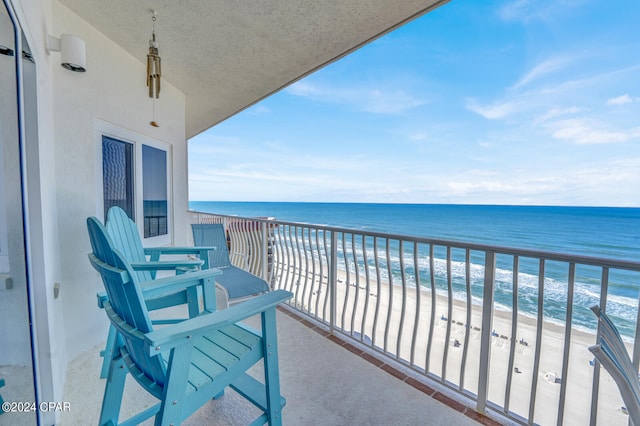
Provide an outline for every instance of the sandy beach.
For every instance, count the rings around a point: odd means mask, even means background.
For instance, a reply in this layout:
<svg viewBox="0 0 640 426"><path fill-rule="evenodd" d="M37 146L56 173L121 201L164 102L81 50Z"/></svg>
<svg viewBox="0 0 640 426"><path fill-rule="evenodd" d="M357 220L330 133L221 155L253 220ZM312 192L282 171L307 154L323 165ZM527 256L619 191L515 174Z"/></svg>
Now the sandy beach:
<svg viewBox="0 0 640 426"><path fill-rule="evenodd" d="M434 310L430 291L409 286L403 287L398 283L378 282L374 279L338 270L336 299L338 308L336 322L337 328L389 356L399 358L421 373L428 367L428 372L456 386L463 386L464 391L476 394L478 390L482 305L472 304L470 323L468 328L466 301L451 300L445 295L436 295ZM545 425L557 424L562 381L566 381L566 399L564 411L564 424L589 424L594 367L589 364L593 357L587 348L595 343L595 335L572 329L567 377L561 377L565 335L565 328L548 322L543 323L538 374L534 378L534 364L536 349L536 320L518 314L516 332L512 337L512 312L494 310L492 316L488 398L489 402L526 418L529 414L531 397L535 393L534 423ZM326 267L321 278L319 265L308 270L276 264L275 270L281 287L294 292L296 307L314 317L329 319L328 302L325 309L328 281ZM597 423L626 425L629 417L622 411L623 402L615 384L606 371L601 370ZM510 398L504 401L510 372ZM463 354L467 346L464 373L461 378ZM509 367L513 356L513 369ZM431 341L429 337L433 321Z"/></svg>

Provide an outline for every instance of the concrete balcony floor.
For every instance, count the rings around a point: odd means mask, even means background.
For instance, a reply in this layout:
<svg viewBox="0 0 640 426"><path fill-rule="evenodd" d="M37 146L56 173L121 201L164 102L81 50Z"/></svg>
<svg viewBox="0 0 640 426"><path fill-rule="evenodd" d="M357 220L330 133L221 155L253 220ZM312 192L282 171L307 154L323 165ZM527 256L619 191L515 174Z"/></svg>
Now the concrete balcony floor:
<svg viewBox="0 0 640 426"><path fill-rule="evenodd" d="M430 390L405 377L404 381L396 377L400 373L378 365L373 359L356 354L358 350L349 345L339 345L330 340L338 340L329 336L281 308L277 313L281 390L288 402L283 411L284 425L476 425L480 422L491 424L490 420L450 400L446 404L440 401L446 398ZM105 381L98 378L101 362L99 355L100 348L95 348L78 358L68 367L65 388L65 401L71 402L71 411L62 414L61 422L62 426L97 424ZM257 410L233 391L228 389L222 398L208 403L182 424L189 425L245 425L257 417ZM129 377L127 381L121 419L125 419L127 414L156 403L155 399L149 396ZM260 372L261 364L253 368L256 373ZM153 424L150 419L144 424Z"/></svg>

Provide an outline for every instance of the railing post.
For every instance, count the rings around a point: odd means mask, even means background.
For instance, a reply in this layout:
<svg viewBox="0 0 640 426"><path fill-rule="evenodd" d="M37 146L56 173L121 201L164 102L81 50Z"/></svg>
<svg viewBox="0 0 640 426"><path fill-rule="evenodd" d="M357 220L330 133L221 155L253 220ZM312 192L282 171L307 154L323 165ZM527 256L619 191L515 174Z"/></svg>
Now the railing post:
<svg viewBox="0 0 640 426"><path fill-rule="evenodd" d="M490 362L490 354L492 334L492 323L494 299L494 286L495 276L496 256L495 252L486 251L485 255L484 278L482 320L479 373L477 411L484 413L486 408L489 381L488 381Z"/></svg>
<svg viewBox="0 0 640 426"><path fill-rule="evenodd" d="M331 230L330 257L329 279L330 303L330 333L335 335L335 327L337 315L337 248L338 244L337 237L337 232Z"/></svg>
<svg viewBox="0 0 640 426"><path fill-rule="evenodd" d="M598 401L600 393L600 363L596 361L594 368L591 398L590 425L596 425L597 423ZM608 291L609 279L609 267L602 267L601 275L599 307L604 312L606 312L606 303ZM601 334L601 328L600 321L598 322L596 334L598 338ZM633 345L637 347L637 344Z"/></svg>
<svg viewBox="0 0 640 426"><path fill-rule="evenodd" d="M263 279L269 283L269 277L267 276L268 266L268 232L267 234L268 224L265 222L257 222L260 224L261 240L261 253L260 272Z"/></svg>

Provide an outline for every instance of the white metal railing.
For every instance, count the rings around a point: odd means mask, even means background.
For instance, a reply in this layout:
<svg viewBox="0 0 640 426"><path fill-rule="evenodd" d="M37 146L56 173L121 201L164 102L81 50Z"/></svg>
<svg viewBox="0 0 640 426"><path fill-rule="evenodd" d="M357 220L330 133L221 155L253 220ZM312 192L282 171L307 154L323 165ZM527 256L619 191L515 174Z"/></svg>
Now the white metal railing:
<svg viewBox="0 0 640 426"><path fill-rule="evenodd" d="M290 307L324 325L333 333L353 342L404 369L459 396L478 411L524 424L628 424L616 385L591 357L587 347L595 343L596 320L588 310L594 303L610 313L627 339L635 367L640 363L638 292L640 285L640 262L634 262L412 237L280 221L189 212L193 223L225 223L232 250L251 260L245 264L250 271L267 279L273 288L281 288L294 292Z"/></svg>
<svg viewBox="0 0 640 426"><path fill-rule="evenodd" d="M227 242L230 255L230 261L236 266L246 270L256 275L267 279L271 272L269 269L271 248L268 237L266 233L265 220L270 220L269 218L265 218L257 220L253 219L249 220L232 216L222 216L190 211L188 212L190 223L213 224L223 223L227 238ZM193 237L190 233L190 240L193 244Z"/></svg>

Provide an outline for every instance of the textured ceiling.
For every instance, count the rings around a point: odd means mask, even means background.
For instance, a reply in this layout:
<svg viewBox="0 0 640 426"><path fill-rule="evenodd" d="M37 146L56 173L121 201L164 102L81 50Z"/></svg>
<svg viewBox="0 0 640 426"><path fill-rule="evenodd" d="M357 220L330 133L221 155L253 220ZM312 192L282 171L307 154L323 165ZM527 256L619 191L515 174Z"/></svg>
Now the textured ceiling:
<svg viewBox="0 0 640 426"><path fill-rule="evenodd" d="M147 51L151 24L150 9L158 11L156 30L162 59L163 77L186 94L186 137L190 138L327 64L339 58L398 26L435 8L449 0L247 0L239 1L217 0L60 0L68 7L105 35L136 57Z"/></svg>

